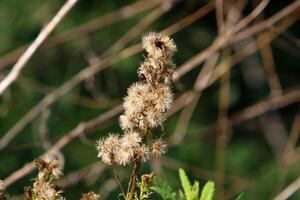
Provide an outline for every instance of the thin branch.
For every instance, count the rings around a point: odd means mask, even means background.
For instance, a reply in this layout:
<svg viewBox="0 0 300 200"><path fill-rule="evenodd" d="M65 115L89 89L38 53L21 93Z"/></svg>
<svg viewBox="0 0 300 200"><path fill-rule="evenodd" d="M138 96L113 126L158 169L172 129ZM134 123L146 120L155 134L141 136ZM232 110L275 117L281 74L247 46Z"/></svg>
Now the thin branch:
<svg viewBox="0 0 300 200"><path fill-rule="evenodd" d="M49 23L40 33L35 40L28 48L13 67L10 73L1 81L0 86L0 95L2 95L5 90L17 79L22 70L33 55L42 44L53 31L66 15L73 7L77 2L79 0L68 0L62 7Z"/></svg>
<svg viewBox="0 0 300 200"><path fill-rule="evenodd" d="M289 198L291 196L298 190L300 189L300 177L298 178L293 182L289 185L274 198L273 200L285 200Z"/></svg>
<svg viewBox="0 0 300 200"><path fill-rule="evenodd" d="M51 147L50 149L45 152L42 156L47 155L51 155L55 154L62 148L67 144L71 142L74 138L76 138L82 134L92 132L96 129L101 125L109 120L113 117L119 114L123 111L123 107L124 106L120 105L104 113L97 117L86 122L82 122L75 128L66 135L64 136ZM17 180L33 171L35 167L33 160L32 162L26 164L21 168L13 173L4 180L4 184L6 187L10 185L16 181Z"/></svg>
<svg viewBox="0 0 300 200"><path fill-rule="evenodd" d="M126 19L131 17L146 10L150 9L160 4L161 0L141 0L120 8L119 10L111 12L87 22L75 27L65 31L57 35L50 37L42 44L41 48L50 48L69 41L79 38L94 32L116 22L120 20ZM8 65L13 63L19 58L29 45L27 44L12 51L8 53L0 58L0 70L4 69Z"/></svg>

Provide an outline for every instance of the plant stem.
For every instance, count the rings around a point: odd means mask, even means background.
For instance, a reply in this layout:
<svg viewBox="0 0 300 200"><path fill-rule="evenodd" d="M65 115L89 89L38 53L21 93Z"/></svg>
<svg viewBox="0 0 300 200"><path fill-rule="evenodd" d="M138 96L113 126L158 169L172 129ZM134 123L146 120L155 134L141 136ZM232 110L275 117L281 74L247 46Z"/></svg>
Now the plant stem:
<svg viewBox="0 0 300 200"><path fill-rule="evenodd" d="M125 192L121 184L120 179L118 174L118 170L117 172L114 162L112 166L113 166L113 169L115 177L116 180L119 185L120 188L123 196L124 196L125 199L126 197Z"/></svg>
<svg viewBox="0 0 300 200"><path fill-rule="evenodd" d="M132 200L132 197L135 192L136 181L136 177L141 165L141 160L139 157L135 162L132 172L130 179L129 186L128 184L128 189L127 193L126 200Z"/></svg>

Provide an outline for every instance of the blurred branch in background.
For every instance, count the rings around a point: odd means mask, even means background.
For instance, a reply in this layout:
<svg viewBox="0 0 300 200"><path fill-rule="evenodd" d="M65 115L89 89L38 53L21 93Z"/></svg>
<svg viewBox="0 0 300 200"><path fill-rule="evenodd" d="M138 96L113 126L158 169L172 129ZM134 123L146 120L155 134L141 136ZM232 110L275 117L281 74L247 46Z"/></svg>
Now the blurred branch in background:
<svg viewBox="0 0 300 200"><path fill-rule="evenodd" d="M41 31L37 37L34 41L26 50L18 60L9 73L0 83L0 94L1 96L6 89L6 88L10 86L18 77L24 67L33 55L42 44L58 25L77 2L77 0L68 0L62 7L49 23Z"/></svg>
<svg viewBox="0 0 300 200"><path fill-rule="evenodd" d="M211 17L210 13L215 9L216 36L211 43L206 43L202 50L196 49L192 53L178 52L184 56L180 59L182 63L176 71L175 81L180 85L188 78L188 85L178 89L173 106L165 115L170 118L171 129L175 132L167 138L170 149L170 156L153 161L154 171L166 175L162 170L167 169L177 170L181 166L194 175L205 180L214 180L217 184L217 199L229 199L241 191L254 187L262 176L257 172L250 174L246 171L229 169L232 165L231 161L240 162L249 158L244 156L245 148L241 150L239 158L229 157L238 150L234 149L236 137L247 137L247 134L233 134L234 128L240 127L248 120L255 121L258 138L264 133L262 146L270 152L262 165L256 168L263 172L267 168L275 169L279 166L277 179L272 181L273 185L270 196L278 195L274 199L286 199L299 189L299 173L295 173L292 180L289 176L292 166L298 165L300 149L297 145L299 134L299 114L294 116L291 131L286 128L286 120L281 112L289 106L300 102L300 90L297 84L285 84L284 75L279 74L283 69L277 59L273 44L281 40L274 40L277 36L284 35L280 39L291 40L295 49L298 39L293 35L286 31L299 20L300 0L296 0L282 8L270 13L268 9L273 5L273 1L263 0L241 1L237 2L221 0L208 2L187 16L174 22L160 33L169 35L179 32L205 16ZM136 22L108 47L100 56L90 48L86 54L88 65L72 77L63 82L56 88L47 86L37 78L29 79L27 74L20 76L18 83L22 89L46 95L12 126L0 139L0 152L12 151L8 145L21 133L26 133L25 128L35 119L39 117L38 123L33 123L33 133L39 134L43 147L39 144L42 156L62 154L64 148L77 138L81 138L80 145L93 144L93 140L85 138L87 134L106 129L103 124L113 119L124 110L117 97L99 98L86 86L78 93L73 89L81 83L96 80L96 75L107 76L107 70L128 60L142 50L140 43L126 47L152 25L157 23L176 8L174 1L159 1L141 0L117 10L51 37L40 47L50 48L84 36L117 22L128 18L142 12L148 12ZM54 143L48 136L48 128L49 113L55 114L51 107L68 93L72 93L67 102L91 109L98 108L107 110L95 117L93 113L86 118L76 119L67 129L59 130L58 140ZM69 187L82 181L88 186L93 185L106 169L101 163L93 161L92 164L81 164L76 166L60 182L63 187ZM180 149L189 148L197 142L197 152L203 138L209 135L214 137L210 155L203 167L197 167L180 158ZM205 97L203 93L207 88L215 90L210 96L216 114L208 125L199 124L199 118L207 118L198 113L197 106L203 102L201 109L205 108ZM4 186L9 186L33 171L35 167L32 161L11 173L4 181ZM0 70L14 62L28 46L26 45L3 56L0 60ZM236 104L233 110L231 106L235 98L237 87L240 91L240 99L249 98L250 94L244 94L243 90L254 93L262 92L242 105ZM104 185L99 189L107 195L114 191L118 185L114 180L103 177ZM6 101L14 97L9 90L4 93ZM269 176L273 171L267 171L264 176ZM249 10L248 5L252 3L253 10ZM183 43L189 42L188 38L183 38ZM285 188L286 181L293 182ZM190 144L185 140L196 139ZM197 40L203 40L197 33ZM249 69L256 73L251 76ZM109 87L119 87L119 83ZM202 66L199 71L194 68ZM241 79L241 86L237 79ZM204 169L207 165L211 169ZM219 96L214 100L214 95ZM195 125L197 129L192 129Z"/></svg>
<svg viewBox="0 0 300 200"><path fill-rule="evenodd" d="M48 38L45 42L41 47L44 48L51 48L56 46L79 38L92 33L98 31L103 28L118 21L126 19L131 17L146 10L150 9L160 4L161 0L141 0L129 5L125 6L117 10L99 17L80 25L73 28L65 31L57 35ZM0 70L4 69L5 67L14 62L19 58L29 45L25 45L8 53L0 58Z"/></svg>

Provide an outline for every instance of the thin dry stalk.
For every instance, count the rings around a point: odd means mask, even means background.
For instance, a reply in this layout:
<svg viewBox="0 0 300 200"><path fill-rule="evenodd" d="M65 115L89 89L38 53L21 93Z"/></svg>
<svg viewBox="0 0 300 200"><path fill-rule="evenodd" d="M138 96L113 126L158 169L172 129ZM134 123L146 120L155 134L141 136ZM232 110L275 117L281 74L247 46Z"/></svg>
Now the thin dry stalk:
<svg viewBox="0 0 300 200"><path fill-rule="evenodd" d="M220 80L219 99L218 128L217 134L216 137L216 152L215 156L216 160L216 179L218 180L218 184L217 186L218 190L216 198L219 199L224 199L224 189L225 175L224 171L225 165L225 153L227 140L229 131L228 120L228 115L227 117L229 107L230 97L230 70L222 76ZM222 56L223 58L227 58L230 54L230 49L224 49L222 52ZM229 61L227 64L230 65Z"/></svg>
<svg viewBox="0 0 300 200"><path fill-rule="evenodd" d="M5 90L17 79L22 70L33 55L42 44L53 31L66 15L73 7L77 2L79 0L68 0L48 24L40 33L36 39L34 41L28 48L13 67L11 71L0 83L0 95L2 95Z"/></svg>
<svg viewBox="0 0 300 200"><path fill-rule="evenodd" d="M293 182L289 185L274 198L273 200L285 200L289 198L291 196L298 190L300 189L300 177L298 178Z"/></svg>
<svg viewBox="0 0 300 200"><path fill-rule="evenodd" d="M54 155L62 148L67 144L69 143L75 138L82 134L94 131L98 127L107 121L119 114L123 111L123 107L124 106L120 105L104 113L97 117L86 122L81 123L75 128L63 137L53 145L50 149L45 152L42 156L47 155ZM17 180L23 177L33 171L35 167L33 160L32 162L26 164L21 168L18 170L14 172L4 180L4 184L6 187L12 184L13 183Z"/></svg>

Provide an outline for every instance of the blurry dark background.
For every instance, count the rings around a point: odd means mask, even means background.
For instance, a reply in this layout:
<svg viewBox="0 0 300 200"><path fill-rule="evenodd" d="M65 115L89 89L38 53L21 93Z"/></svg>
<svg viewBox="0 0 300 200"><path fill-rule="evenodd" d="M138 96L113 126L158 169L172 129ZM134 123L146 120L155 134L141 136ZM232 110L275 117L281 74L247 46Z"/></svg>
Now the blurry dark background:
<svg viewBox="0 0 300 200"><path fill-rule="evenodd" d="M238 122L227 130L225 154L225 194L224 199L229 199L244 190L248 199L270 199L298 177L300 164L298 157L293 156L289 162L282 161L282 154L286 146L286 142L291 132L299 133L299 101L295 100L281 107ZM95 117L121 103L128 86L137 80L136 70L143 58L143 53L139 53L111 66L81 83L47 109L35 119L4 149L0 151L0 179L4 179L12 173L41 154L60 138L82 122ZM0 133L1 137L25 114L47 94L57 88L87 66L92 63L131 28L146 17L156 6L149 8L131 17L123 19L87 34L82 35L39 50L25 67L19 78L6 92L1 98L0 111ZM159 176L175 187L179 187L177 169L182 166L192 178L199 179L202 185L208 178L217 181L215 177L217 166L216 157L218 149L216 143L219 131L216 125L218 118L220 81L217 81L202 93L188 126L185 137L178 145L169 148L165 158L143 167L142 172L150 171L151 166L160 170ZM99 161L96 156L95 141L111 132L121 132L116 117L90 134L76 139L62 149L60 156L64 163L64 173L67 177L71 173L89 167L87 171L75 176L82 179L73 182L69 181L64 189L67 199L77 199L83 193L91 190L105 192L109 199L116 199L119 190L111 179L113 174L110 169L104 169L100 162L95 168L91 165ZM60 0L0 0L0 74L3 78L10 70L13 63L3 66L5 55L34 40L43 26L50 20L65 2ZM265 73L261 53L257 52L232 68L230 75L230 83L228 116L230 116L262 101L272 98L270 87ZM284 94L290 91L299 91L300 77L300 29L299 22L296 22L273 41L270 46L279 80ZM172 36L178 47L178 51L174 58L175 63L179 66L190 58L209 46L218 34L214 10L205 16ZM135 2L131 1L105 0L80 0L51 35L56 36L76 27ZM141 32L159 31L175 23L205 5L208 1L184 0L177 0L169 10ZM175 82L173 89L176 97L191 89L202 65L200 65ZM175 131L181 114L180 110L164 121L163 138L169 138ZM32 179L36 173L32 173L9 187L8 192L11 196L20 195L23 191L23 185L32 185ZM263 13L268 18L294 1L271 1ZM242 15L248 15L254 7L256 1L244 1L246 5ZM141 41L141 33L125 46L128 47ZM240 51L238 45L231 46L232 53ZM123 177L129 176L126 170L120 168L120 172ZM293 194L292 199L300 199L300 192ZM255 40L258 36L253 36L248 40ZM299 151L295 146L295 153Z"/></svg>

